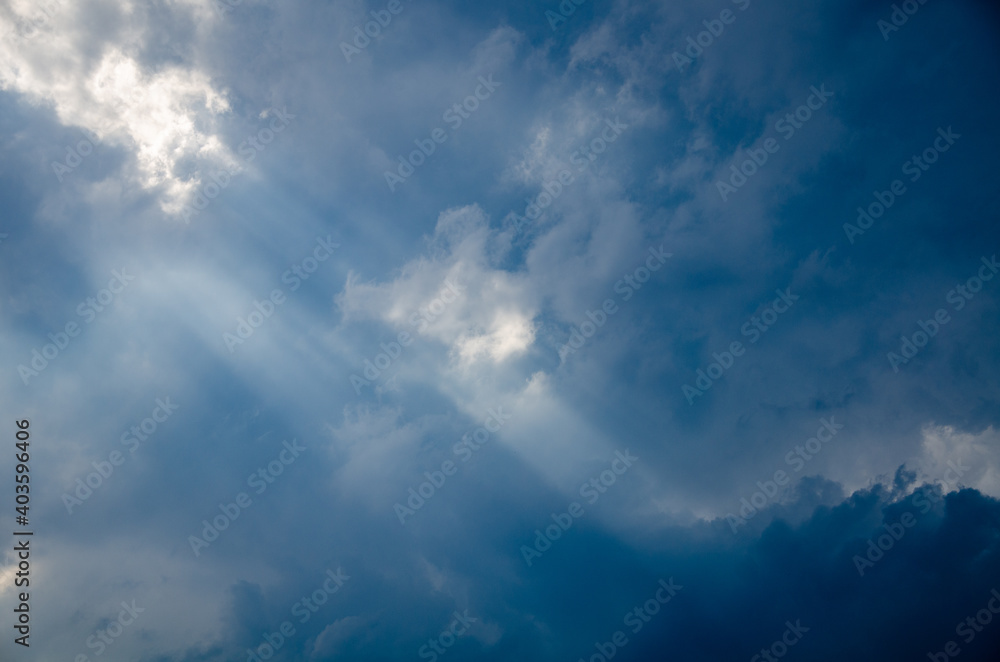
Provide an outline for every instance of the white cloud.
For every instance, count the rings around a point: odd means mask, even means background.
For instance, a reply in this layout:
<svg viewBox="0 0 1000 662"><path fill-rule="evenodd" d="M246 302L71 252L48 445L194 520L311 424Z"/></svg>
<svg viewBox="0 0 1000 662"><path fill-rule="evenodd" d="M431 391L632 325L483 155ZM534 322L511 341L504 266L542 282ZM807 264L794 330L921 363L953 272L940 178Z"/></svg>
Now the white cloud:
<svg viewBox="0 0 1000 662"><path fill-rule="evenodd" d="M486 216L477 205L443 211L430 242L433 258L415 258L403 266L398 277L387 284L361 283L352 275L336 300L347 319L378 319L392 325L409 328L413 319L427 319L428 323L419 325L422 334L446 344L462 368L468 368L483 360L498 364L527 350L535 340L534 320L539 310L538 298L525 276L496 268L488 255L495 235L489 229ZM456 298L449 283L461 293Z"/></svg>
<svg viewBox="0 0 1000 662"><path fill-rule="evenodd" d="M497 310L491 323L491 331L458 339L456 349L464 364L474 363L479 358L488 357L496 363L500 363L507 358L523 352L534 342L535 327L529 318L516 310Z"/></svg>
<svg viewBox="0 0 1000 662"><path fill-rule="evenodd" d="M950 426L927 425L922 431L922 449L916 464L929 482L942 484L946 491L954 490L960 486L973 488L996 498L1000 497L1000 433L990 427L977 434L958 431ZM959 470L963 474L957 477Z"/></svg>
<svg viewBox="0 0 1000 662"><path fill-rule="evenodd" d="M145 189L160 189L163 210L176 213L198 186L197 170L203 165L230 162L234 160L213 129L217 117L231 111L225 92L216 88L205 73L191 68L168 66L153 70L140 64L136 54L144 43L148 20L139 3L127 2L118 4L95 3L76 6L55 2L35 32L25 32L18 17L38 13L16 4L13 16L0 17L0 32L19 29L22 34L0 41L0 88L22 94L33 104L52 108L61 124L83 128L102 141L131 149L134 156L134 172L126 173ZM107 17L107 23L82 19L88 10ZM186 10L204 14L202 6L188 3Z"/></svg>

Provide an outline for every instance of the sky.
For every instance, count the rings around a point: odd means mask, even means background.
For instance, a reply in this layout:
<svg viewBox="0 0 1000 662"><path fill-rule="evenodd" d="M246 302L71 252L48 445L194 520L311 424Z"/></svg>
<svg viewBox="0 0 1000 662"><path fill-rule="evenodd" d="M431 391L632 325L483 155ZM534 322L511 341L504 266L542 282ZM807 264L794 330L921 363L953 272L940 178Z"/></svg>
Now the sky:
<svg viewBox="0 0 1000 662"><path fill-rule="evenodd" d="M1000 13L989 1L832 2L569 0L544 2L171 0L6 0L0 4L0 440L0 660L160 662L546 660L994 660L1000 644L1000 251L997 126Z"/></svg>

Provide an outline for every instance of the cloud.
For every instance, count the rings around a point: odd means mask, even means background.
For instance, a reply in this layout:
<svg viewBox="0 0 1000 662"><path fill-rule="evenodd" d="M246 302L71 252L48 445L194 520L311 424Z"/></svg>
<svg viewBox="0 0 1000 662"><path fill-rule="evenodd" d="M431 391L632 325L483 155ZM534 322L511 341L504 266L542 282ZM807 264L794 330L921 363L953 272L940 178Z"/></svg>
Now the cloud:
<svg viewBox="0 0 1000 662"><path fill-rule="evenodd" d="M138 59L134 51L144 42L152 19L144 3L87 2L82 4L55 3L49 18L39 32L1 42L0 88L22 94L34 107L51 109L62 124L81 128L96 140L127 149L134 160L134 170L125 175L135 180L142 188L158 192L164 211L176 214L200 184L199 170L233 163L234 159L217 131L216 122L232 110L225 91L217 89L207 75L194 67L163 63L155 67ZM106 17L104 26L78 19L87 10ZM17 23L8 18L0 28L18 30ZM60 162L80 161L68 153L60 155ZM205 7L201 4L190 4L190 8Z"/></svg>
<svg viewBox="0 0 1000 662"><path fill-rule="evenodd" d="M998 74L995 23L982 20L981 3L927 3L886 43L876 25L889 6L821 2L792 8L751 3L585 2L554 32L541 7L523 3L410 3L349 63L340 49L388 3L238 3L222 17L208 1L30 3L20 0L0 5L2 24L18 30L17 16L45 14L32 33L0 39L0 194L5 210L0 247L0 401L38 430L32 456L32 520L45 544L32 551L33 613L39 659L70 659L133 598L150 611L114 645L126 659L240 661L314 592L326 568L343 567L352 580L302 624L274 660L411 658L466 608L477 621L445 659L588 659L620 629L630 640L615 659L749 659L781 637L789 621L810 628L789 655L807 659L921 659L957 637L956 623L983 608L998 575L998 281L988 283L896 374L885 359L996 251L992 165L1000 148L990 81ZM190 225L163 222L215 168L228 166L246 131L286 105L295 122ZM964 137L853 245L842 231L876 190L883 190L942 125ZM818 84L836 94L725 202L715 184ZM384 174L489 74L502 85L393 193ZM166 395L181 408L108 477L103 463ZM737 17L690 68L679 71L671 56L728 4ZM188 540L243 490L254 500L198 558ZM138 278L89 324L77 309L124 266ZM681 391L736 341L747 349L693 405ZM624 621L670 578L685 588L636 632ZM522 555L575 501L584 511L529 568ZM734 534L727 519L779 472L791 478ZM747 331L787 288L801 298L753 343ZM963 660L990 659L1000 628L995 623L961 645ZM90 473L103 483L72 516L60 497ZM100 145L68 176L52 173L84 136ZM652 250L673 254L640 288L627 287ZM433 496L402 526L393 506L433 487ZM58 349L39 376L24 384L17 367ZM291 438L308 448L302 462L271 464ZM571 355L558 350L590 319L595 332ZM822 418L845 426L814 455ZM624 476L608 474L617 451L639 458ZM341 245L329 259L312 262L318 236ZM232 352L224 339L252 317L254 329ZM69 320L84 330L65 347L55 347ZM499 409L510 416L499 431L478 432ZM247 480L262 470L275 480L260 494ZM17 596L6 582L0 598L8 615ZM619 311L597 323L605 299L617 301ZM615 479L595 502L582 492ZM5 454L0 473L14 475L15 457ZM266 305L278 287L286 301Z"/></svg>
<svg viewBox="0 0 1000 662"><path fill-rule="evenodd" d="M538 300L524 276L499 268L489 250L496 237L482 208L473 205L447 210L440 214L433 234L427 241L431 258L421 257L404 264L393 281L381 284L359 282L356 276L349 276L344 290L337 298L337 305L347 319L377 319L400 328L415 327L420 335L432 338L446 345L460 367L466 370L482 360L497 364L526 351L536 339L533 320L538 310Z"/></svg>

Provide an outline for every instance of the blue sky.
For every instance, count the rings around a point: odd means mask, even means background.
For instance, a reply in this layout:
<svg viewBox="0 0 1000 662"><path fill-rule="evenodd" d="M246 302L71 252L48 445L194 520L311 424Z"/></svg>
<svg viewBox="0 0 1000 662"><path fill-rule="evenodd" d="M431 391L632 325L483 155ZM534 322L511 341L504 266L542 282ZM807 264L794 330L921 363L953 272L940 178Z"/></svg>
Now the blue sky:
<svg viewBox="0 0 1000 662"><path fill-rule="evenodd" d="M31 648L15 645L10 626L18 598L14 542L2 553L3 659L203 662L440 659L525 660L796 659L992 659L1000 644L991 591L1000 588L1000 369L996 89L1000 18L989 2L658 2L575 0L560 3L161 1L13 0L0 8L0 357L0 393L11 452L1 454L4 528L14 531L15 420L31 421Z"/></svg>

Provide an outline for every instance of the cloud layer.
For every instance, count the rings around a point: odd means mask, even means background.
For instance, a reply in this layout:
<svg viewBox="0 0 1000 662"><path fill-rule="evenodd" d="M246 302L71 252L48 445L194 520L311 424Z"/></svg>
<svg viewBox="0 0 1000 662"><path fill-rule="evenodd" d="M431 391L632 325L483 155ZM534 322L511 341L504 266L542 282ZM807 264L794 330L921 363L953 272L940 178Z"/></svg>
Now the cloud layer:
<svg viewBox="0 0 1000 662"><path fill-rule="evenodd" d="M85 2L0 7L0 190L6 211L0 233L0 394L7 420L31 423L32 659L198 661L384 659L593 660L699 659L831 659L916 659L957 646L964 660L989 660L1000 642L988 605L999 582L1000 469L995 171L997 15L985 2L926 3L900 20L891 4L818 2L796 7L734 2L435 3ZM3 613L14 614L16 559L9 547L0 570ZM27 656L8 636L0 648Z"/></svg>

